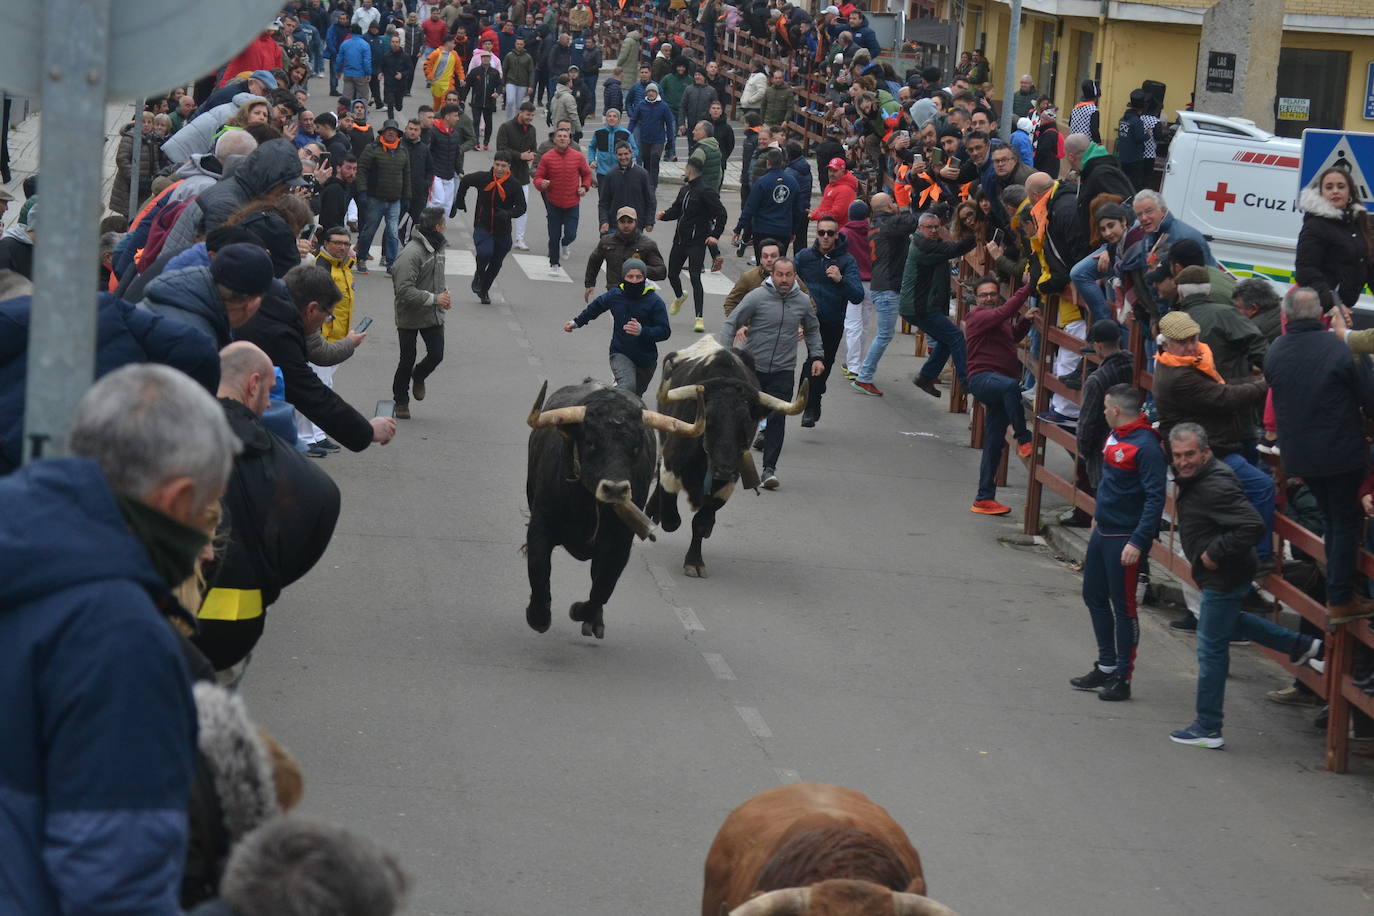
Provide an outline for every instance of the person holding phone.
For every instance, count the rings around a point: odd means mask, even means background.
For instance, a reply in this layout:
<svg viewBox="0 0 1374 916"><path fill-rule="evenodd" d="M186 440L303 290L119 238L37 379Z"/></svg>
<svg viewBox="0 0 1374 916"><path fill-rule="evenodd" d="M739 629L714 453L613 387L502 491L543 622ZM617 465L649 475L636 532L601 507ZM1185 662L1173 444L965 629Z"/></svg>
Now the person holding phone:
<svg viewBox="0 0 1374 916"><path fill-rule="evenodd" d="M316 265L328 271L341 297L335 306L332 319L325 322L321 330L325 345L310 366L326 387L333 389L333 379L338 367L349 358L365 338L365 327L350 332L354 302L354 260L351 234L341 225L324 230L322 249L316 258ZM297 412L297 434L307 447L306 455L318 458L340 450L340 446L328 437L321 428L303 414Z"/></svg>

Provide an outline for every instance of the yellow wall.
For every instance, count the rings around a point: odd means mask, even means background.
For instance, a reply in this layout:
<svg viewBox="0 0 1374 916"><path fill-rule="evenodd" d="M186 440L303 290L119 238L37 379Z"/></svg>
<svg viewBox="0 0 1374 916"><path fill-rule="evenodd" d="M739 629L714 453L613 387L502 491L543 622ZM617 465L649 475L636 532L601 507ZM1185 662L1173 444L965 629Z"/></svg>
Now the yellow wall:
<svg viewBox="0 0 1374 916"><path fill-rule="evenodd" d="M1329 33L1313 33L1285 31L1282 40L1282 47L1351 52L1349 82L1347 89L1343 129L1353 131L1374 132L1374 120L1363 119L1366 82L1369 64L1374 61L1374 38L1340 35Z"/></svg>
<svg viewBox="0 0 1374 916"><path fill-rule="evenodd" d="M1173 112L1187 107L1194 86L1201 27L1118 21L1107 22L1105 39L1102 43L1103 80L1102 119L1104 134L1108 133L1128 104L1130 92L1140 86L1145 79L1152 79L1166 84L1165 105L1169 120L1174 118Z"/></svg>

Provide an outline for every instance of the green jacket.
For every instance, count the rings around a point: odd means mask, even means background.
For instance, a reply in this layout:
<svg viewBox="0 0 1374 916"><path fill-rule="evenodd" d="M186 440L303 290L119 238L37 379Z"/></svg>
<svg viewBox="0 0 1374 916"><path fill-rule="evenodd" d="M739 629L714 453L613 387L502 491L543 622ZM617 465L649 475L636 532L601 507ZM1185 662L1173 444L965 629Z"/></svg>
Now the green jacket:
<svg viewBox="0 0 1374 916"><path fill-rule="evenodd" d="M1251 367L1262 368L1268 344L1254 323L1229 304L1223 305L1206 293L1186 296L1177 307L1198 323L1200 330L1199 339L1211 348L1216 369L1228 383L1236 383L1249 378Z"/></svg>
<svg viewBox="0 0 1374 916"><path fill-rule="evenodd" d="M691 84L691 79L686 76L681 76L675 72L666 73L659 82L661 97L675 115L680 112L682 100L687 87Z"/></svg>
<svg viewBox="0 0 1374 916"><path fill-rule="evenodd" d="M928 314L947 314L951 297L949 261L970 252L976 244L975 238L958 241L928 240L918 234L913 236L902 278L898 312L909 321Z"/></svg>
<svg viewBox="0 0 1374 916"><path fill-rule="evenodd" d="M702 175L702 181L705 186L719 191L723 181L722 159L718 141L713 137L708 137L699 142L689 158L689 162L695 162L701 167Z"/></svg>
<svg viewBox="0 0 1374 916"><path fill-rule="evenodd" d="M416 230L397 256L392 268L396 328L413 330L441 326L444 322L442 307L437 302L437 294L445 289L444 252L442 246L437 248L422 231Z"/></svg>
<svg viewBox="0 0 1374 916"><path fill-rule="evenodd" d="M621 68L626 79L632 79L636 73L640 62L642 33L636 28L627 33L622 41L615 67Z"/></svg>
<svg viewBox="0 0 1374 916"><path fill-rule="evenodd" d="M534 71L535 67L534 61L528 51L516 53L513 49L501 61L505 83L524 88L533 86Z"/></svg>
<svg viewBox="0 0 1374 916"><path fill-rule="evenodd" d="M770 84L765 91L761 108L761 116L764 124L770 127L776 127L787 122L793 113L795 105L795 97L792 87L788 85L778 87Z"/></svg>
<svg viewBox="0 0 1374 916"><path fill-rule="evenodd" d="M364 149L357 166L356 191L358 198L367 197L385 202L407 202L410 195L410 171L409 154L405 146L399 143L395 149L387 151L378 139Z"/></svg>

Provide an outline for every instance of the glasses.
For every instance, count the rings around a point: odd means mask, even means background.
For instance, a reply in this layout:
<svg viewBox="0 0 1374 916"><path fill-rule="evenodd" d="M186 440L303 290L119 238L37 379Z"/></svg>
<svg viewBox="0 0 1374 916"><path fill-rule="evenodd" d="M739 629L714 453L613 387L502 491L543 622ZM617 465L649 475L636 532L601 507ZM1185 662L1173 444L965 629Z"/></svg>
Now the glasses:
<svg viewBox="0 0 1374 916"><path fill-rule="evenodd" d="M996 291L991 292L981 292L975 293L975 299L995 299L999 297L999 293Z"/></svg>
<svg viewBox="0 0 1374 916"><path fill-rule="evenodd" d="M817 237L832 237L838 235L838 230L817 230Z"/></svg>

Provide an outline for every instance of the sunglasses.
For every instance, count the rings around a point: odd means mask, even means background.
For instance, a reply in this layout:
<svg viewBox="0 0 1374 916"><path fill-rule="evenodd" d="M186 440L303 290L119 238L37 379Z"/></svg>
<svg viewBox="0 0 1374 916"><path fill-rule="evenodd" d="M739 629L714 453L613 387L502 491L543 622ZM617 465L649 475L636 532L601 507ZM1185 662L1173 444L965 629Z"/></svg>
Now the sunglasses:
<svg viewBox="0 0 1374 916"><path fill-rule="evenodd" d="M829 237L838 235L838 230L817 230L817 237Z"/></svg>

